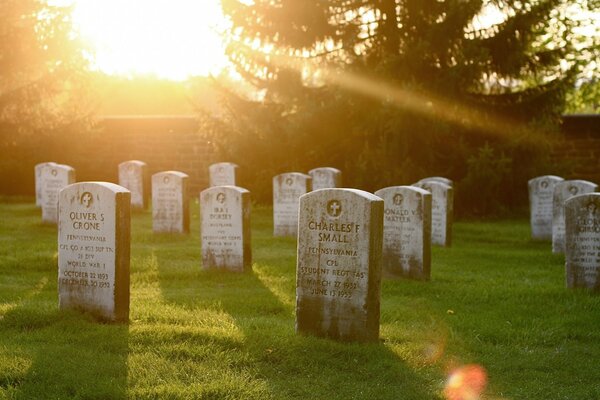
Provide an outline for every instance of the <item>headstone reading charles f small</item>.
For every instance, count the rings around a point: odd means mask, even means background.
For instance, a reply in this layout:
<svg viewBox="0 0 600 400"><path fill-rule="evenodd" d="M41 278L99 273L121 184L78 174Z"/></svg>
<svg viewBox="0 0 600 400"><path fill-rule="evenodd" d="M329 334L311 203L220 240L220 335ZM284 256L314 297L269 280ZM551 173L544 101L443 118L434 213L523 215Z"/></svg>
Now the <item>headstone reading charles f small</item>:
<svg viewBox="0 0 600 400"><path fill-rule="evenodd" d="M453 190L451 186L436 180L431 180L426 182L418 183L412 186L419 187L431 193L432 197L432 221L431 226L432 244L443 246L450 246L453 220Z"/></svg>
<svg viewBox="0 0 600 400"><path fill-rule="evenodd" d="M454 185L452 180L448 178L436 176L432 176L434 177L429 177L423 178L416 183L422 184L420 183L427 183L432 181L437 182L441 182L451 187L455 186Z"/></svg>
<svg viewBox="0 0 600 400"><path fill-rule="evenodd" d="M315 190L327 188L337 188L341 186L341 171L335 168L329 167L322 167L320 168L316 168L309 171L309 174L312 178L312 190Z"/></svg>
<svg viewBox="0 0 600 400"><path fill-rule="evenodd" d="M82 182L66 187L60 192L58 234L58 278L59 308L64 309L75 309L87 312L103 320L127 322L129 314L129 301L130 225L130 194L128 190L115 184L102 182Z"/></svg>
<svg viewBox="0 0 600 400"><path fill-rule="evenodd" d="M42 203L42 189L41 191L42 183L42 172L45 167L55 165L57 164L53 162L45 162L36 164L34 168L35 174L35 188L36 202L36 206L41 207Z"/></svg>
<svg viewBox="0 0 600 400"><path fill-rule="evenodd" d="M430 280L431 252L431 194L426 190L412 186L395 186L378 190L374 194L384 200L383 263L383 270L385 275L393 277L401 276L421 280Z"/></svg>
<svg viewBox="0 0 600 400"><path fill-rule="evenodd" d="M300 173L293 172L278 175L273 178L273 202L274 224L274 236L297 236L298 220L299 201L300 197L310 191L311 183L311 176Z"/></svg>
<svg viewBox="0 0 600 400"><path fill-rule="evenodd" d="M297 254L296 305L296 332L347 341L376 341L379 335L383 201L373 194L353 189L324 189L301 196Z"/></svg>
<svg viewBox="0 0 600 400"><path fill-rule="evenodd" d="M58 200L60 190L75 182L75 170L71 167L67 165L50 163L41 169L41 187L40 185L41 195L42 221L46 223L51 223L56 224L58 220Z"/></svg>
<svg viewBox="0 0 600 400"><path fill-rule="evenodd" d="M553 194L556 183L563 181L563 178L551 175L544 175L532 179L528 181L530 213L530 221L531 235L533 239L538 239L542 240L546 239L550 240L552 237L552 232Z"/></svg>
<svg viewBox="0 0 600 400"><path fill-rule="evenodd" d="M243 188L232 186L217 186L205 190L200 193L202 265L206 269L219 269L240 272L251 270L250 203L250 192Z"/></svg>
<svg viewBox="0 0 600 400"><path fill-rule="evenodd" d="M152 176L152 202L153 232L189 233L189 215L188 180L188 175L178 171L166 171L157 173Z"/></svg>
<svg viewBox="0 0 600 400"><path fill-rule="evenodd" d="M131 193L132 208L143 209L147 206L147 170L147 163L137 160L131 160L120 163L118 167L118 171L119 185L128 189Z"/></svg>
<svg viewBox="0 0 600 400"><path fill-rule="evenodd" d="M592 193L598 190L598 185L592 182L581 180L565 180L556 183L554 188L553 197L552 230L552 253L564 253L565 249L565 223L564 204L566 200L576 195Z"/></svg>
<svg viewBox="0 0 600 400"><path fill-rule="evenodd" d="M600 192L573 196L565 202L565 250L566 284L568 288L586 288L597 292L600 291Z"/></svg>
<svg viewBox="0 0 600 400"><path fill-rule="evenodd" d="M238 167L236 164L227 162L223 162L219 163L216 163L209 166L209 186L222 186L229 185L236 186L236 171Z"/></svg>

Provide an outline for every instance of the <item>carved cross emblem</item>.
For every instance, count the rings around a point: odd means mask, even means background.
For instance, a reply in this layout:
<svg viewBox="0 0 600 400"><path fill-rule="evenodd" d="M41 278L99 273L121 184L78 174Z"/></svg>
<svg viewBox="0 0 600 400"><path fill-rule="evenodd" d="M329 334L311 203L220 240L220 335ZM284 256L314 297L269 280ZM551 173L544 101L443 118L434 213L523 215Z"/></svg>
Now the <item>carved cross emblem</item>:
<svg viewBox="0 0 600 400"><path fill-rule="evenodd" d="M89 192L85 192L81 195L80 199L80 203L87 208L88 208L92 205L93 201L93 197L91 193Z"/></svg>
<svg viewBox="0 0 600 400"><path fill-rule="evenodd" d="M401 205L403 201L403 195L399 193L395 195L394 194L393 201L394 205Z"/></svg>
<svg viewBox="0 0 600 400"><path fill-rule="evenodd" d="M327 203L327 213L332 217L337 217L341 214L342 210L342 206L338 200L332 200Z"/></svg>
<svg viewBox="0 0 600 400"><path fill-rule="evenodd" d="M223 204L225 202L226 198L226 197L225 193L221 192L217 194L216 199L220 204Z"/></svg>

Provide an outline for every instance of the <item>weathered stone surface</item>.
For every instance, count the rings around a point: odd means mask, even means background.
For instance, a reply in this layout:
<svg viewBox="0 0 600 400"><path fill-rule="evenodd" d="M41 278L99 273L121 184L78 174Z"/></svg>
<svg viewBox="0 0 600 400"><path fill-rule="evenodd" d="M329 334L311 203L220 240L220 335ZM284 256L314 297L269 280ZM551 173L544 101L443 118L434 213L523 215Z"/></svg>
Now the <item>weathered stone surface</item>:
<svg viewBox="0 0 600 400"><path fill-rule="evenodd" d="M274 223L274 236L297 236L298 222L299 198L310 190L311 184L311 177L305 174L293 172L278 175L273 178L273 201Z"/></svg>
<svg viewBox="0 0 600 400"><path fill-rule="evenodd" d="M129 314L129 295L130 277L129 273L130 255L130 194L128 190L115 184L102 182L81 182L66 187L60 193L58 235L58 274L59 308L64 309L75 309L90 313L103 320L127 322Z"/></svg>
<svg viewBox="0 0 600 400"><path fill-rule="evenodd" d="M42 205L42 172L45 167L55 165L57 164L53 162L45 162L36 164L34 168L35 176L35 188L36 202L36 206L41 207Z"/></svg>
<svg viewBox="0 0 600 400"><path fill-rule="evenodd" d="M566 253L566 284L568 288L585 288L600 292L600 193L575 195L565 201L565 231Z"/></svg>
<svg viewBox="0 0 600 400"><path fill-rule="evenodd" d="M300 200L300 210L298 240L296 304L296 328L297 332L347 341L374 341L378 339L379 330L382 238L383 228L383 201L378 197L363 191L351 189L323 189L302 196Z"/></svg>
<svg viewBox="0 0 600 400"><path fill-rule="evenodd" d="M553 197L552 232L552 249L553 253L564 253L565 249L565 227L564 204L567 199L576 195L596 192L599 186L592 182L581 180L565 180L556 183L554 188Z"/></svg>
<svg viewBox="0 0 600 400"><path fill-rule="evenodd" d="M443 177L435 176L431 177L427 177L422 179L417 182L419 184L423 184L434 181L435 182L440 182L445 184L451 187L453 187L453 182L451 179Z"/></svg>
<svg viewBox="0 0 600 400"><path fill-rule="evenodd" d="M401 276L421 280L429 280L431 265L431 194L426 190L412 186L395 186L378 190L374 194L384 200L383 266L383 271L386 276L396 277Z"/></svg>
<svg viewBox="0 0 600 400"><path fill-rule="evenodd" d="M157 173L152 176L152 203L153 225L153 232L189 233L189 211L188 184L188 175L178 171L165 171Z"/></svg>
<svg viewBox="0 0 600 400"><path fill-rule="evenodd" d="M341 179L342 175L340 170L330 167L323 167L310 170L309 173L312 179L312 190L324 189L325 188L339 188L341 185Z"/></svg>
<svg viewBox="0 0 600 400"><path fill-rule="evenodd" d="M431 230L432 236L432 244L443 246L450 246L451 244L453 217L453 191L452 187L439 181L431 180L423 183L419 183L412 185L426 190L432 194L432 226Z"/></svg>
<svg viewBox="0 0 600 400"><path fill-rule="evenodd" d="M531 234L533 239L546 240L551 240L552 236L553 195L555 184L564 180L560 177L551 175L544 175L532 179L528 181L530 213L530 220Z"/></svg>
<svg viewBox="0 0 600 400"><path fill-rule="evenodd" d="M67 165L50 163L41 168L41 194L42 222L56 224L58 220L58 200L60 190L75 182L76 178L74 169Z"/></svg>
<svg viewBox="0 0 600 400"><path fill-rule="evenodd" d="M209 182L210 186L222 186L229 185L236 186L236 171L238 167L236 164L227 162L222 162L220 163L216 163L209 166Z"/></svg>
<svg viewBox="0 0 600 400"><path fill-rule="evenodd" d="M205 190L200 193L201 222L202 260L203 269L222 269L237 272L250 271L252 266L251 253L251 232L250 219L251 207L250 192L243 188L232 186L217 186Z"/></svg>
<svg viewBox="0 0 600 400"><path fill-rule="evenodd" d="M119 185L128 189L131 193L132 208L145 209L148 202L148 194L147 163L137 160L131 160L120 163L118 169Z"/></svg>

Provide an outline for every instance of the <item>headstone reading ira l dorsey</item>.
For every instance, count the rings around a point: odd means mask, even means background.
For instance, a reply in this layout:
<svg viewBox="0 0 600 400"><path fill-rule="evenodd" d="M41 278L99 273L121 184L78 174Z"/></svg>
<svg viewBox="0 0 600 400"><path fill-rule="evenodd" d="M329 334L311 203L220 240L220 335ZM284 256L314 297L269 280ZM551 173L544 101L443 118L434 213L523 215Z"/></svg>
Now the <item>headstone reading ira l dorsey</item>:
<svg viewBox="0 0 600 400"><path fill-rule="evenodd" d="M432 244L443 246L450 246L451 242L453 218L453 190L451 186L436 180L430 180L425 182L415 184L414 186L419 187L431 193L432 197L432 226L431 230L432 238Z"/></svg>
<svg viewBox="0 0 600 400"><path fill-rule="evenodd" d="M189 233L189 200L187 191L188 189L188 175L184 173L176 171L165 171L157 173L152 176L152 200L153 232Z"/></svg>
<svg viewBox="0 0 600 400"><path fill-rule="evenodd" d="M322 167L320 168L316 168L309 171L309 174L312 178L312 191L326 188L339 188L341 185L341 171L335 168L329 167Z"/></svg>
<svg viewBox="0 0 600 400"><path fill-rule="evenodd" d="M216 163L209 166L209 184L211 187L214 186L236 185L236 173L238 166L237 164L226 162L222 162L220 163Z"/></svg>
<svg viewBox="0 0 600 400"><path fill-rule="evenodd" d="M556 183L553 195L552 233L552 249L553 253L564 253L565 249L565 222L564 205L566 200L576 195L591 193L597 191L598 187L595 183L583 180L564 180Z"/></svg>
<svg viewBox="0 0 600 400"><path fill-rule="evenodd" d="M128 189L131 193L132 208L142 209L146 208L147 204L148 183L147 180L147 163L137 160L130 160L119 164L118 169L119 185Z"/></svg>
<svg viewBox="0 0 600 400"><path fill-rule="evenodd" d="M384 275L394 277L399 276L421 280L429 280L431 265L431 194L426 190L412 186L396 186L377 190L374 195L381 197L384 201L383 262Z"/></svg>
<svg viewBox="0 0 600 400"><path fill-rule="evenodd" d="M370 193L353 189L324 189L301 196L297 253L296 308L296 330L300 333L330 338L342 341L377 341L379 334L382 238L383 226L383 200Z"/></svg>
<svg viewBox="0 0 600 400"><path fill-rule="evenodd" d="M565 202L565 215L566 231L565 235L566 245L566 283L568 288L587 288L596 292L600 291L600 193L592 193L579 195L572 197Z"/></svg>
<svg viewBox="0 0 600 400"><path fill-rule="evenodd" d="M552 239L552 226L553 198L554 188L557 183L563 181L563 178L551 175L547 175L534 178L528 181L530 213L530 219L531 235L533 239L548 240Z"/></svg>
<svg viewBox="0 0 600 400"><path fill-rule="evenodd" d="M42 222L56 224L58 220L58 200L60 190L69 185L75 183L75 171L71 166L60 164L49 164L42 168L41 175L41 194Z"/></svg>
<svg viewBox="0 0 600 400"><path fill-rule="evenodd" d="M42 183L42 172L45 167L55 165L57 164L53 162L45 162L36 164L34 168L35 174L35 188L36 202L36 206L41 207L42 203L42 189L41 191Z"/></svg>
<svg viewBox="0 0 600 400"><path fill-rule="evenodd" d="M273 202L274 224L274 236L297 236L298 220L299 201L300 197L310 191L311 183L311 177L305 174L293 172L278 175L273 178Z"/></svg>
<svg viewBox="0 0 600 400"><path fill-rule="evenodd" d="M200 193L201 221L201 230L202 264L204 269L216 269L229 270L235 272L242 272L251 270L251 259L250 192L243 188L232 186L217 186L205 190Z"/></svg>
<svg viewBox="0 0 600 400"><path fill-rule="evenodd" d="M123 322L127 322L129 314L130 216L130 194L128 190L115 184L102 182L83 182L68 186L60 192L58 235L58 276L59 308L64 309L74 309L87 312L102 320Z"/></svg>

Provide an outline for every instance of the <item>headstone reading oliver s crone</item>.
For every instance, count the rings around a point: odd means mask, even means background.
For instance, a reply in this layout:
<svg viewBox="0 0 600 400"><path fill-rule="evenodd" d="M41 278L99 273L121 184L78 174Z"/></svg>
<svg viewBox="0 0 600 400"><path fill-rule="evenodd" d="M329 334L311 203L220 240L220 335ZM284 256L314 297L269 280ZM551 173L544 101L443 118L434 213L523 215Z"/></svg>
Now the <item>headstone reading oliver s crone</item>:
<svg viewBox="0 0 600 400"><path fill-rule="evenodd" d="M530 213L530 219L531 235L533 239L546 239L550 240L552 237L552 230L553 194L556 183L563 181L563 178L551 175L544 175L532 179L528 181Z"/></svg>
<svg viewBox="0 0 600 400"><path fill-rule="evenodd" d="M297 253L296 307L296 332L331 338L343 341L376 341L379 334L383 201L373 194L353 189L324 189L301 196Z"/></svg>
<svg viewBox="0 0 600 400"><path fill-rule="evenodd" d="M75 182L75 171L71 166L60 164L50 164L42 168L41 175L41 187L40 185L41 194L42 222L57 224L58 218L58 200L60 190L69 185Z"/></svg>
<svg viewBox="0 0 600 400"><path fill-rule="evenodd" d="M305 174L292 172L278 175L273 178L273 202L274 224L274 236L296 236L298 225L298 214L299 200L300 196L310 191L311 183L311 177Z"/></svg>
<svg viewBox="0 0 600 400"><path fill-rule="evenodd" d="M453 188L439 181L433 180L424 182L413 185L426 190L432 194L432 226L431 230L432 238L432 244L444 246L450 246L453 220Z"/></svg>
<svg viewBox="0 0 600 400"><path fill-rule="evenodd" d="M42 203L42 192L41 188L42 184L42 172L45 167L55 165L57 164L53 162L45 162L36 164L34 168L35 174L35 188L36 202L36 206L41 207Z"/></svg>
<svg viewBox="0 0 600 400"><path fill-rule="evenodd" d="M229 185L236 186L236 171L238 167L236 164L227 162L223 162L219 163L216 163L209 166L209 186L222 186Z"/></svg>
<svg viewBox="0 0 600 400"><path fill-rule="evenodd" d="M566 283L568 288L587 288L597 292L600 291L600 193L595 193L579 195L572 197L565 202L565 217L566 229L565 233L566 249Z"/></svg>
<svg viewBox="0 0 600 400"><path fill-rule="evenodd" d="M553 198L552 236L552 249L553 253L564 253L565 249L565 229L564 204L567 199L576 195L596 192L599 186L592 182L581 180L566 180L555 183Z"/></svg>
<svg viewBox="0 0 600 400"><path fill-rule="evenodd" d="M129 293L130 277L129 273L130 253L130 194L128 190L115 184L102 182L83 182L68 186L60 192L58 235L58 276L59 308L64 309L75 309L90 313L103 320L127 322L129 314Z"/></svg>
<svg viewBox="0 0 600 400"><path fill-rule="evenodd" d="M189 200L187 192L188 186L188 175L184 173L176 171L167 171L157 173L152 176L152 200L153 232L164 232L189 233Z"/></svg>
<svg viewBox="0 0 600 400"><path fill-rule="evenodd" d="M412 186L395 186L378 190L375 194L384 200L383 266L384 274L388 276L400 276L422 280L430 280L431 250L431 194L426 190Z"/></svg>
<svg viewBox="0 0 600 400"><path fill-rule="evenodd" d="M147 163L137 160L131 160L120 163L118 167L118 171L119 185L128 189L131 193L131 198L132 208L143 209L147 206L148 183L147 178Z"/></svg>
<svg viewBox="0 0 600 400"><path fill-rule="evenodd" d="M232 186L216 186L200 192L202 264L204 269L220 269L241 272L251 270L250 203L250 192L243 188Z"/></svg>
<svg viewBox="0 0 600 400"><path fill-rule="evenodd" d="M309 174L312 178L312 191L326 188L339 188L341 185L341 171L335 168L329 167L322 167L320 168L316 168L309 171Z"/></svg>

